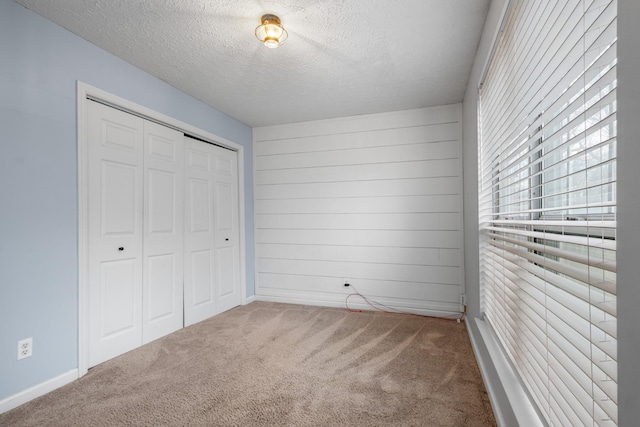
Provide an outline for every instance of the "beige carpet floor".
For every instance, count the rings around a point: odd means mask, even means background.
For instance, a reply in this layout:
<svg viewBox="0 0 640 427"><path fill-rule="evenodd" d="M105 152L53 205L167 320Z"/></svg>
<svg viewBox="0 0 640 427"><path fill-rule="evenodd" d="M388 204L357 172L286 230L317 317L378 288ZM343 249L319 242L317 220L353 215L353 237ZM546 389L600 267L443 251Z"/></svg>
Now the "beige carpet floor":
<svg viewBox="0 0 640 427"><path fill-rule="evenodd" d="M356 313L341 309L254 302L179 331L93 368L82 378L0 416L0 426L383 426L494 426L495 421L463 323L414 316L366 312Z"/></svg>

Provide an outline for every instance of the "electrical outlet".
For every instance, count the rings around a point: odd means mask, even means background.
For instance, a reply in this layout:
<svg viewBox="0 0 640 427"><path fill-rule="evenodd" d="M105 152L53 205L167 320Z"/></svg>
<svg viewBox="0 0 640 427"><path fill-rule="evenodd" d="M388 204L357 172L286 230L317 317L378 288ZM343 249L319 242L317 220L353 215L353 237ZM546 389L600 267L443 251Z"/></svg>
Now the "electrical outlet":
<svg viewBox="0 0 640 427"><path fill-rule="evenodd" d="M32 338L28 338L18 342L18 348L17 359L19 360L32 356L33 343L33 339Z"/></svg>

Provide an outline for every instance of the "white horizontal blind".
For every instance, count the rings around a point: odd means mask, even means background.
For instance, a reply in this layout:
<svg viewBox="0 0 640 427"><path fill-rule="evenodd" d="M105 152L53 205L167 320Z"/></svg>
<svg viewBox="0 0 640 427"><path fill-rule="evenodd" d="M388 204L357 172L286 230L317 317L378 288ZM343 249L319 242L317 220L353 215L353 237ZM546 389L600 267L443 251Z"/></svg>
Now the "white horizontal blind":
<svg viewBox="0 0 640 427"><path fill-rule="evenodd" d="M256 293L259 297L282 301L344 306L345 298L352 290L343 286L345 279L366 296L396 309L419 313L452 316L460 314L462 285L462 193L460 105L447 106L267 127L254 129L254 189L256 221ZM349 300L350 306L357 307L362 300L355 298Z"/></svg>
<svg viewBox="0 0 640 427"><path fill-rule="evenodd" d="M548 423L555 426L578 425L617 426L616 211L616 27L617 5L615 0L569 0L565 1L513 0L480 93L479 210L482 308Z"/></svg>

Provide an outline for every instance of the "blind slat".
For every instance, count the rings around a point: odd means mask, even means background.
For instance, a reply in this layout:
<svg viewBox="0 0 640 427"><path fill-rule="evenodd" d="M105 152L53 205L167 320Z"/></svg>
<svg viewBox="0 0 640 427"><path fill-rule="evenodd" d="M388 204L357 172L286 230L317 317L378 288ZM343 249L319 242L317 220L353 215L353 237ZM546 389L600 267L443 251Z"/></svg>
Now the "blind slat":
<svg viewBox="0 0 640 427"><path fill-rule="evenodd" d="M600 268L612 272L616 272L616 264L615 260L593 260L588 255L584 255L577 253L573 253L551 246L530 242L527 240L521 240L494 233L489 233L489 237L496 239L526 248L526 249L534 251L543 255L550 255L567 260L573 261L577 263Z"/></svg>
<svg viewBox="0 0 640 427"><path fill-rule="evenodd" d="M504 251L510 252L515 255L525 259L532 263L538 264L565 275L615 295L615 282L611 282L607 280L602 280L598 277L593 277L586 271L568 265L558 261L552 260L543 256L527 250L518 248L494 241L493 245L497 248Z"/></svg>
<svg viewBox="0 0 640 427"><path fill-rule="evenodd" d="M617 0L513 0L480 91L478 180L481 306L486 316L549 425L617 425L616 187L617 101Z"/></svg>

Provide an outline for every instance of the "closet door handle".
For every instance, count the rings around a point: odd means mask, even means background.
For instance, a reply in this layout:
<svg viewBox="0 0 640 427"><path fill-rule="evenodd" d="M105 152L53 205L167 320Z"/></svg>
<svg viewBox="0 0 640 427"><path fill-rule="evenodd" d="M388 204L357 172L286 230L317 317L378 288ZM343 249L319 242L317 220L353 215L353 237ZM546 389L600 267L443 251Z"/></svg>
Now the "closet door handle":
<svg viewBox="0 0 640 427"><path fill-rule="evenodd" d="M225 241L229 241L229 238L225 238Z"/></svg>
<svg viewBox="0 0 640 427"><path fill-rule="evenodd" d="M124 249L124 247L120 247L119 246L118 251L123 251Z"/></svg>

